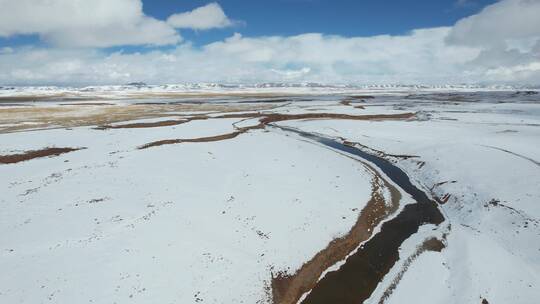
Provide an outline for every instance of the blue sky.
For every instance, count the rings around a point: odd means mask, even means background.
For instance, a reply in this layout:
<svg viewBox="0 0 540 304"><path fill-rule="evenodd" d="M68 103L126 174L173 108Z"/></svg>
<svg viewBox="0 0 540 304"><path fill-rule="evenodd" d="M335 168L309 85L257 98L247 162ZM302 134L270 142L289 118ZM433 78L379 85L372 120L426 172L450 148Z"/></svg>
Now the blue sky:
<svg viewBox="0 0 540 304"><path fill-rule="evenodd" d="M496 2L492 0L467 1L462 4L455 0L396 0L392 1L384 0L380 1L352 0L275 0L268 1L260 0L246 1L242 0L223 0L219 2L230 18L241 20L245 22L245 26L210 32L204 34L185 31L184 36L199 44L207 43L227 36L236 31L246 36L278 35L285 36L296 35L309 32L340 35L349 37L356 36L368 36L384 34L396 35L405 33L413 29L453 25L457 21L462 18L478 12L486 5ZM205 1L159 0L144 1L145 11L150 15L160 18L165 18L173 12L191 10L207 3Z"/></svg>
<svg viewBox="0 0 540 304"><path fill-rule="evenodd" d="M241 22L236 26L205 31L187 30L182 31L182 37L198 46L226 38L237 32L247 36L288 36L306 33L320 33L350 37L359 36L369 36L385 34L394 35L404 34L413 29L446 26L452 25L460 19L478 12L485 6L497 2L493 0L471 0L464 2L453 0L423 0L367 1L341 0L337 1L325 0L274 0L270 1L256 0L251 1L239 0L222 0L218 2L230 18ZM192 1L178 0L143 0L143 9L147 15L160 19L165 19L176 12L189 11L209 3L203 0ZM5 38L0 36L0 46L43 45L37 35L23 35ZM111 48L114 50L123 49L127 51L147 51L148 47L135 46Z"/></svg>
<svg viewBox="0 0 540 304"><path fill-rule="evenodd" d="M540 85L540 0L432 0L402 1L258 0L184 1L176 0L0 0L0 85L68 85L119 84L137 81L152 83L207 82L235 83L282 82L308 82L366 84L396 83L419 84L476 83Z"/></svg>

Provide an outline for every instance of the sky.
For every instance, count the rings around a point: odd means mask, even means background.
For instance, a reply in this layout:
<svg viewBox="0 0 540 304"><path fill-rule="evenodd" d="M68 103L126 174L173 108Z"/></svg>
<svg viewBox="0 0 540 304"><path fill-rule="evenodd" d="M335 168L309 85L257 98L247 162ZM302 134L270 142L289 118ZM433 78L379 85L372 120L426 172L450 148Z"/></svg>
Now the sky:
<svg viewBox="0 0 540 304"><path fill-rule="evenodd" d="M241 83L282 82L315 82L336 84L496 84L540 85L540 0L440 0L436 1L284 0L261 1L222 0L217 2L197 0L0 0L0 85L90 85L121 84L138 81L154 84L197 82Z"/></svg>

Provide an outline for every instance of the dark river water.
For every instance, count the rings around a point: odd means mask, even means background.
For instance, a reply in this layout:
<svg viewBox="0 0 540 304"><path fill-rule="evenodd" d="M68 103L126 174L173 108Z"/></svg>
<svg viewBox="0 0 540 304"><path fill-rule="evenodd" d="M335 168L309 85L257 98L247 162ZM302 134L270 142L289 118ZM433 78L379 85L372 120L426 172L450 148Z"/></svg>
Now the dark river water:
<svg viewBox="0 0 540 304"><path fill-rule="evenodd" d="M287 127L276 127L286 132L291 132L305 138L336 150L357 156L379 168L385 175L413 198L416 202L405 206L399 214L390 220L382 224L380 231L348 257L345 262L338 270L327 273L316 285L302 303L309 304L313 303L328 304L332 303L347 304L358 304L368 299L381 281L399 259L399 248L405 240L418 231L419 227L425 224L433 224L437 225L443 222L444 218L439 209L436 202L429 198L427 194L415 186L410 180L406 173L386 159L367 153L357 148L345 145L335 140Z"/></svg>

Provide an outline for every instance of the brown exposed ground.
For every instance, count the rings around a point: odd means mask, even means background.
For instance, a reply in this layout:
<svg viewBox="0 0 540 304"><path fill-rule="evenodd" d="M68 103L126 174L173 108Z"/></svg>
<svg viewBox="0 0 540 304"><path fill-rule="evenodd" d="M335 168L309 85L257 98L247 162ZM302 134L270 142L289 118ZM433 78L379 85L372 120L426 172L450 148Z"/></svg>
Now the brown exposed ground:
<svg viewBox="0 0 540 304"><path fill-rule="evenodd" d="M71 103L59 104L62 106L107 106L116 105L112 103L97 102L93 102L91 103Z"/></svg>
<svg viewBox="0 0 540 304"><path fill-rule="evenodd" d="M250 130L265 128L263 124L259 124L254 126L244 127L240 127L242 128L235 127L236 131L229 133L224 134L205 137L194 138L188 139L171 139L155 141L138 147L138 149L145 149L158 146L174 144L185 143L213 142L225 140L234 138L241 134L242 134Z"/></svg>
<svg viewBox="0 0 540 304"><path fill-rule="evenodd" d="M60 128L69 128L83 126L105 126L117 123L139 119L176 117L186 115L185 113L197 112L201 115L211 113L228 113L269 110L277 106L275 105L263 104L204 104L156 104L152 105L122 104L107 106L100 106L90 107L85 105L61 106L39 106L17 107L5 107L0 108L0 133L7 133L35 129ZM200 118L203 119L209 118L205 116Z"/></svg>
<svg viewBox="0 0 540 304"><path fill-rule="evenodd" d="M237 113L225 114L217 116L211 117L214 118L220 119L237 118L254 118L261 117L263 114L256 112L258 113Z"/></svg>
<svg viewBox="0 0 540 304"><path fill-rule="evenodd" d="M266 93L264 92L217 92L215 93L205 92L125 92L123 94L115 97L126 100L141 99L174 99L197 98L197 99L212 98L267 98L271 100L278 98L288 98L292 96L303 96L304 94L287 93L285 94L273 92ZM82 101L109 100L111 98L103 95L88 93L87 94L76 92L60 92L53 94L44 94L34 93L30 95L6 96L0 96L0 103L5 102L25 102L48 101Z"/></svg>
<svg viewBox="0 0 540 304"><path fill-rule="evenodd" d="M83 149L85 148L65 148L50 147L39 150L32 150L24 152L25 153L6 155L0 155L0 164L9 164L16 163L33 159L38 158L54 156L57 156L62 154L79 150Z"/></svg>
<svg viewBox="0 0 540 304"><path fill-rule="evenodd" d="M0 107L22 107L27 106L25 107L30 107L33 105L29 104L13 103L0 103Z"/></svg>
<svg viewBox="0 0 540 304"><path fill-rule="evenodd" d="M102 130L113 129L136 128L148 128L168 126L172 126L186 123L192 121L197 120L218 119L241 118L252 118L259 117L262 115L258 112L253 112L249 113L239 113L225 114L214 116L210 116L207 114L203 114L191 116L186 116L185 118L177 120L166 120L153 122L143 123L135 123L112 125L104 125L96 127L93 129Z"/></svg>
<svg viewBox="0 0 540 304"><path fill-rule="evenodd" d="M374 115L354 115L330 113L305 113L301 114L251 113L243 113L239 114L227 114L213 117L203 116L196 116L191 118L187 118L188 121L198 119L241 118L259 118L259 124L247 127L237 128L235 132L214 136L189 139L169 139L152 142L139 147L139 149L144 149L152 147L189 142L206 142L217 141L235 138L239 135L251 130L264 128L268 124L281 121L308 119L336 119L359 120L377 120L408 119L414 117L415 113L386 114Z"/></svg>
<svg viewBox="0 0 540 304"><path fill-rule="evenodd" d="M408 112L407 113L391 114L360 115L355 115L332 113L313 113L291 114L279 114L275 113L269 114L265 114L265 117L261 119L261 123L266 124L275 122L291 120L310 119L334 119L357 120L394 120L409 119L414 117L416 113Z"/></svg>
<svg viewBox="0 0 540 304"><path fill-rule="evenodd" d="M30 95L8 96L1 96L0 98L0 102L31 102L47 100L67 100L68 96L62 93L56 93L58 94L42 95Z"/></svg>
<svg viewBox="0 0 540 304"><path fill-rule="evenodd" d="M382 179L382 177L378 176L375 170L370 169L374 175L374 180L372 184L372 197L360 214L355 224L347 234L339 238L333 240L329 245L314 256L311 260L306 263L294 274L281 273L273 274L272 282L271 286L272 290L273 302L277 304L290 304L297 303L304 293L308 292L314 288L318 280L325 270L338 262L343 260L364 241L370 237L375 227L397 210L401 196L400 192L393 186ZM386 202L382 194L382 188L389 188L391 195L390 202Z"/></svg>
<svg viewBox="0 0 540 304"><path fill-rule="evenodd" d="M375 97L371 95L350 95L352 96L348 96L348 98L358 100L370 99L374 99Z"/></svg>
<svg viewBox="0 0 540 304"><path fill-rule="evenodd" d="M325 113L289 114L268 114L260 115L260 111L270 110L280 106L279 104L265 103L252 103L248 104L230 103L181 102L134 104L117 104L104 99L94 98L85 103L66 103L61 106L44 103L26 103L24 107L0 107L0 133L6 133L27 130L35 130L53 128L69 128L83 126L101 126L105 128L122 128L119 126L111 127L115 124L132 120L173 117L178 122L178 116L191 116L188 120L203 119L209 119L211 114L237 113L235 114L217 116L213 118L238 118L244 114L243 118L252 117L265 117L263 123L295 119L315 119L319 118L336 119L404 119L412 117L413 113L393 115L374 115L361 117L353 115ZM21 96L14 98L10 97L10 101L41 100L39 98L55 100L71 100L66 96L59 94L58 96L28 97ZM126 124L126 128L139 128L161 126L175 123L169 121L159 123L142 125ZM277 95L244 94L240 97L277 97ZM366 96L351 97L358 101ZM198 113L202 114L181 114L184 113ZM76 99L72 100L80 101L85 99ZM208 93L208 97L215 96Z"/></svg>
<svg viewBox="0 0 540 304"><path fill-rule="evenodd" d="M365 103L367 98L368 99L372 99L376 97L373 96L367 95L357 95L353 96L347 96L343 98L340 102L340 104L348 106L352 106L352 107L360 109L364 109L365 108L361 105L355 105L358 103Z"/></svg>
<svg viewBox="0 0 540 304"><path fill-rule="evenodd" d="M372 96L348 96L343 99L340 102L341 105L350 106L357 109L364 109L366 108L362 105L357 104L359 103L364 103L366 102L365 99L370 99L375 98Z"/></svg>
<svg viewBox="0 0 540 304"><path fill-rule="evenodd" d="M210 142L219 141L234 138L242 133L239 131L234 132L225 134L206 137L203 137L191 139L175 139L163 140L152 142L141 146L137 149L145 149L158 146L165 145L182 143L186 142L187 143L192 142L190 143L197 142Z"/></svg>
<svg viewBox="0 0 540 304"><path fill-rule="evenodd" d="M340 104L347 106L350 106L356 109L365 109L365 106L361 105L354 105L352 104L353 100L346 99L341 101L340 100Z"/></svg>
<svg viewBox="0 0 540 304"><path fill-rule="evenodd" d="M107 125L99 126L93 129L101 130L114 129L137 128L150 128L155 127L172 126L182 124L187 122L190 121L185 119L183 120L167 120L154 122L142 123L118 124L120 125Z"/></svg>

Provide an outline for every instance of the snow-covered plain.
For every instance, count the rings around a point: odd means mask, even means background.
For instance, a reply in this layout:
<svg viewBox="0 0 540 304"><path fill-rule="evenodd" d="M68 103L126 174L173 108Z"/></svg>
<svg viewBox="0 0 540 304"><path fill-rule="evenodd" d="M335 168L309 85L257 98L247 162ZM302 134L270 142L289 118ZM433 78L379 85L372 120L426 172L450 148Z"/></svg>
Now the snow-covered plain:
<svg viewBox="0 0 540 304"><path fill-rule="evenodd" d="M525 98L514 94L483 94L481 98L464 95L463 100L446 101L443 95L438 102L421 95L404 100L400 97L369 101L364 105L367 111L378 113L399 110L416 111L421 119L406 121L351 121L343 120L289 121L282 124L307 131L349 140L389 154L419 156L407 159L390 157L423 187L439 198L450 195L447 202L441 206L450 227L446 248L440 253L430 252L420 256L407 271L387 303L403 303L405 299L414 299L415 303L474 303L486 299L491 303L535 303L540 296L540 185L540 96L534 93ZM387 275L387 280L380 285L371 300L376 299L394 277ZM446 96L448 100L456 96Z"/></svg>
<svg viewBox="0 0 540 304"><path fill-rule="evenodd" d="M280 271L292 274L335 239L346 235L371 197L375 178L387 178L354 157L277 128L255 128L230 139L206 142L188 142L139 149L143 144L163 140L213 137L258 125L257 117L218 118L224 104L236 107L246 99L227 95L219 100L220 109L174 111L174 106L165 106L162 118L153 106L151 114L112 120L113 124L155 122L207 113L210 118L170 126L99 130L84 116L99 114L103 107L131 107L130 102L106 99L116 106L90 105L72 107L81 114L68 122L52 114L24 121L28 104L0 107L0 129L5 130L0 136L0 157L51 147L86 148L57 156L0 165L0 303L272 303L271 277ZM348 88L328 89L301 86L301 92L314 92L309 97L263 103L257 101L232 113L292 114L315 113L362 115L416 113L412 119L390 120L304 119L280 121L274 124L356 143L358 148L385 158L404 170L418 187L439 200L446 221L439 225L426 225L400 246L400 258L365 303L482 303L537 303L540 293L540 96L536 92L494 91L472 92L475 88L441 88L424 91L397 88L369 90L375 98L349 98L369 91ZM446 247L440 251L417 251L424 240L431 237L441 239ZM54 100L31 103L31 110L61 111L64 106ZM17 94L4 93L4 103L17 102ZM12 120L18 108L25 109L19 124ZM401 207L411 199L402 191ZM337 270L341 262L330 269Z"/></svg>

